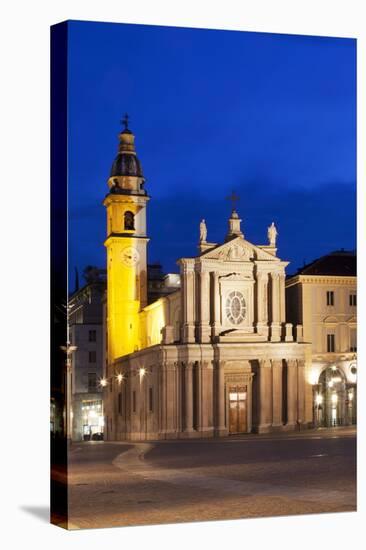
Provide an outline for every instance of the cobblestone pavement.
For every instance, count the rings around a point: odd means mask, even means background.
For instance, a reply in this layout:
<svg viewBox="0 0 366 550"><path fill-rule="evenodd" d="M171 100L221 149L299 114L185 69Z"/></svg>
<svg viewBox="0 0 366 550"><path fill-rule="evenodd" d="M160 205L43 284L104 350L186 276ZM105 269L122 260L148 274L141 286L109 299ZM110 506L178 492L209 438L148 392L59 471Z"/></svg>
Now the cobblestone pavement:
<svg viewBox="0 0 366 550"><path fill-rule="evenodd" d="M69 528L89 528L243 518L348 511L356 511L356 440L354 428L312 431L294 434L264 435L252 435L234 438L186 441L163 441L147 443L97 442L74 444L70 453L69 474Z"/></svg>

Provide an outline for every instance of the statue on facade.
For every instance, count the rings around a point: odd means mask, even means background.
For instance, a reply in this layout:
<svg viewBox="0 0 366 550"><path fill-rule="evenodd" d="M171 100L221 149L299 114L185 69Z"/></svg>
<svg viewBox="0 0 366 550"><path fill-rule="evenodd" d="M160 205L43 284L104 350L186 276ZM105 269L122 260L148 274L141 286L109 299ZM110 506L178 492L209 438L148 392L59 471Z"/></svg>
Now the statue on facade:
<svg viewBox="0 0 366 550"><path fill-rule="evenodd" d="M276 245L276 241L278 233L275 225L273 221L272 223L268 228L267 236L268 234L269 245L275 247Z"/></svg>
<svg viewBox="0 0 366 550"><path fill-rule="evenodd" d="M202 219L200 223L200 242L206 242L207 236L207 227L204 219Z"/></svg>

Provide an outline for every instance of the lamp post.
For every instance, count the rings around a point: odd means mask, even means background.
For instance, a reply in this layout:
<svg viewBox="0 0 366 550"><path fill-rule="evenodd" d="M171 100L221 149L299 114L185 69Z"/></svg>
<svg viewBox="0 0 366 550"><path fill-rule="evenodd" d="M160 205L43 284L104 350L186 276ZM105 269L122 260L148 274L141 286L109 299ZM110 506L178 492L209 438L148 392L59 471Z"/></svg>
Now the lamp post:
<svg viewBox="0 0 366 550"><path fill-rule="evenodd" d="M77 346L71 344L68 338L66 346L61 346L61 348L66 354L66 434L67 442L71 444L72 438L72 420L71 416L72 402L72 355L75 350L76 352Z"/></svg>

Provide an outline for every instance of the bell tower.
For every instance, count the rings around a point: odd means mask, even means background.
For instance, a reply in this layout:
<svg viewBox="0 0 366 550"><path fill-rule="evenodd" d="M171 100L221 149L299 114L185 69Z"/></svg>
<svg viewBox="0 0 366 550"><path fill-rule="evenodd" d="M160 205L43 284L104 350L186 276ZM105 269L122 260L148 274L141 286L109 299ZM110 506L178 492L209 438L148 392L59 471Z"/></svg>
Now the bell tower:
<svg viewBox="0 0 366 550"><path fill-rule="evenodd" d="M134 142L135 137L128 126L128 115L123 118L124 129L119 135L119 146L118 153L113 163L108 183L109 191L105 198L103 203L106 208L107 220L107 237L104 244L107 250L107 327L108 363L112 362L118 357L136 351L140 346L139 312L147 303L147 245L148 239L146 235L146 206L149 198L144 188L144 178L140 162L136 154Z"/></svg>

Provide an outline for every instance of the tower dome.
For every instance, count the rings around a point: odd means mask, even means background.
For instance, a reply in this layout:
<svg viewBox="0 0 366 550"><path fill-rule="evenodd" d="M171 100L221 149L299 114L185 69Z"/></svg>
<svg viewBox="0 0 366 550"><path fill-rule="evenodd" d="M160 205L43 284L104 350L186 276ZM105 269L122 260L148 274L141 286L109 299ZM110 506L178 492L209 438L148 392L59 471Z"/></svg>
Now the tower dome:
<svg viewBox="0 0 366 550"><path fill-rule="evenodd" d="M141 164L136 154L134 142L135 136L129 129L124 129L119 135L120 142L118 153L112 165L110 177L119 176L134 176L143 178L143 174Z"/></svg>
<svg viewBox="0 0 366 550"><path fill-rule="evenodd" d="M131 193L146 194L143 189L144 177L141 164L136 154L135 145L135 136L128 127L128 117L126 114L122 122L125 126L124 130L119 135L119 144L118 153L113 162L108 183L111 192L116 193Z"/></svg>

